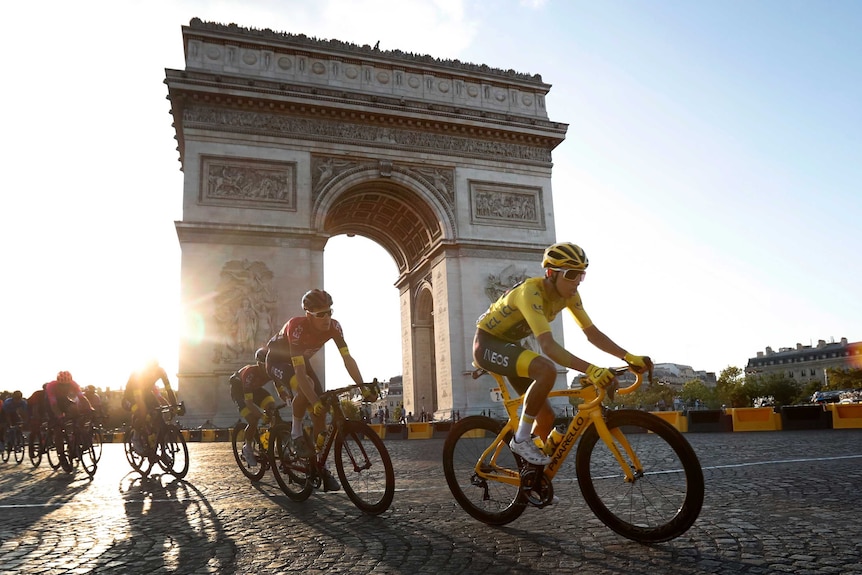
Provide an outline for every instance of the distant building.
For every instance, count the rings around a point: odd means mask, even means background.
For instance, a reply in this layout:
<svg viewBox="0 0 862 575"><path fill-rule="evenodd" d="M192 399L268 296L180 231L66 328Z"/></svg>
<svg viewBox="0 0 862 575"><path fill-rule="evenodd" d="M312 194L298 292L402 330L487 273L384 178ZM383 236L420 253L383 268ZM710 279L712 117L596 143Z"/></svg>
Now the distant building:
<svg viewBox="0 0 862 575"><path fill-rule="evenodd" d="M672 363L660 363L655 365L654 370L654 380L672 387L681 389L688 381L698 380L708 387L715 387L717 382L716 374L712 372L694 370L691 366Z"/></svg>
<svg viewBox="0 0 862 575"><path fill-rule="evenodd" d="M826 369L862 369L862 342L848 343L847 338L841 338L840 342L828 342L820 339L816 347L797 343L795 348L785 347L776 352L769 346L764 352L757 352L757 356L749 360L745 371L746 375L763 375L782 374L796 382L802 384L812 381L827 382Z"/></svg>
<svg viewBox="0 0 862 575"><path fill-rule="evenodd" d="M717 380L715 372L710 372L698 370L694 370L691 366L681 364L669 363L657 363L654 367L653 377L654 382L664 384L680 391L684 385L690 381L698 380L708 387L715 387ZM635 375L631 372L627 372L619 377L622 388L635 381ZM574 378L577 380L582 376Z"/></svg>

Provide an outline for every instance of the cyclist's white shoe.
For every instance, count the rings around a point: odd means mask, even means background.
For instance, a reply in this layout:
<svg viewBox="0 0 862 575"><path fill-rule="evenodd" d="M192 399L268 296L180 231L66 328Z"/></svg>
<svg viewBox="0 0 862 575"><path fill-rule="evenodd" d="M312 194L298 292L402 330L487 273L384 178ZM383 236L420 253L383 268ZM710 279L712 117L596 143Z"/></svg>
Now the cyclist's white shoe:
<svg viewBox="0 0 862 575"><path fill-rule="evenodd" d="M258 463L253 450L252 446L248 444L244 444L242 449L242 453L249 467L257 467Z"/></svg>
<svg viewBox="0 0 862 575"><path fill-rule="evenodd" d="M542 452L531 439L523 442L517 442L514 437L509 441L509 446L512 452L520 456L533 465L546 465L550 463L551 457Z"/></svg>

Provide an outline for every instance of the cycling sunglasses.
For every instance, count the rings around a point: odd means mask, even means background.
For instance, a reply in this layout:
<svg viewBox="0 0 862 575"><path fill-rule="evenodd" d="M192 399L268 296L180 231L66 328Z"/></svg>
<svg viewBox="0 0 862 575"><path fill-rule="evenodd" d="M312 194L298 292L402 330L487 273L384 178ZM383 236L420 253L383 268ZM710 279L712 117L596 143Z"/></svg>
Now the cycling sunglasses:
<svg viewBox="0 0 862 575"><path fill-rule="evenodd" d="M582 279L585 277L586 271L582 270L566 269L550 268L556 272L562 272L565 279L570 281L574 281L578 279Z"/></svg>
<svg viewBox="0 0 862 575"><path fill-rule="evenodd" d="M305 310L307 313L314 317L318 318L322 318L333 315L332 314L332 310L331 308L326 310L321 311L313 312L309 310Z"/></svg>

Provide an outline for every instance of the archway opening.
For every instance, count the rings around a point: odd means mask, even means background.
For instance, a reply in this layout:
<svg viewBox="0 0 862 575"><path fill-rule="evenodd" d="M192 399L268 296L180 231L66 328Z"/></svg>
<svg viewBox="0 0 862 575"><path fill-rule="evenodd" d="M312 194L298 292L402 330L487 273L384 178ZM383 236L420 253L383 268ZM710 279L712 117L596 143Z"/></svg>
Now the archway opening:
<svg viewBox="0 0 862 575"><path fill-rule="evenodd" d="M402 374L402 345L398 289L393 286L398 277L398 269L392 256L374 241L358 235L338 235L328 239L324 252L324 288L334 297L333 315L342 325L351 354L355 358L364 378L369 381L376 377L381 383ZM331 345L326 347L325 358L327 389L351 384L339 355Z"/></svg>

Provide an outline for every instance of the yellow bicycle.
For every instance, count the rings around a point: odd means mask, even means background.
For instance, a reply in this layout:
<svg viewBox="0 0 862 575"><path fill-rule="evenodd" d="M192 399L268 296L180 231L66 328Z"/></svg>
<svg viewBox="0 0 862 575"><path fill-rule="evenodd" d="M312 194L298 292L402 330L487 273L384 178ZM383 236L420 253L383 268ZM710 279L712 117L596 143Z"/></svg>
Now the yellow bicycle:
<svg viewBox="0 0 862 575"><path fill-rule="evenodd" d="M655 415L637 410L611 410L601 405L607 391L593 386L551 391L550 397L579 397L583 399L551 454L551 462L546 466L531 465L510 451L508 444L518 424L522 397L512 395L502 376L491 373L497 382L508 417L506 422L483 416L470 416L454 424L443 446L444 473L451 492L462 508L475 518L490 525L504 525L519 517L528 506L545 507L553 502L553 480L558 473L575 473L584 499L595 515L607 526L622 536L643 543L652 543L670 540L687 531L698 517L704 498L704 478L697 455L682 434L669 423ZM643 374L637 374L635 383L615 393L626 394L634 391L642 384ZM577 443L574 470L565 460ZM629 368L615 368L619 376ZM474 378L488 372L476 370Z"/></svg>

